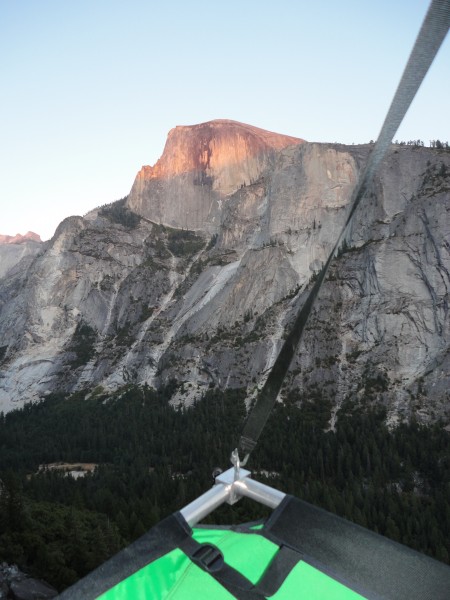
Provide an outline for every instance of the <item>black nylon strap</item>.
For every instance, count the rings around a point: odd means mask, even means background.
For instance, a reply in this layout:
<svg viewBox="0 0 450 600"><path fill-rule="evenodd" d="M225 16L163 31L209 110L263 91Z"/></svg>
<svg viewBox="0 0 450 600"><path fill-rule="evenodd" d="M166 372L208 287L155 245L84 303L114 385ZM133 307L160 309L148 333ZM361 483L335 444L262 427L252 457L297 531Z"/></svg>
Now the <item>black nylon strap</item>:
<svg viewBox="0 0 450 600"><path fill-rule="evenodd" d="M210 564L206 563L202 560L198 560L198 556L202 556L202 549L206 546L213 547L213 544L201 544L189 536L179 547L191 560L215 579L232 594L234 595L238 592L245 595L235 597L251 600L260 600L261 596L252 592L253 584L244 576L228 564L223 561L223 555L220 567L216 568L210 568ZM220 555L222 553L216 548Z"/></svg>
<svg viewBox="0 0 450 600"><path fill-rule="evenodd" d="M201 551L208 546L214 548L212 544L201 544L192 538L188 538L180 545L180 549L197 565L204 570L233 595L240 600L262 600L275 594L281 586L292 569L301 559L302 555L295 550L286 546L281 546L258 583L254 585L243 575L225 562L221 561L207 548L205 552ZM198 560L198 556L206 555L206 561ZM220 555L220 550L215 548ZM260 535L260 531L254 534Z"/></svg>
<svg viewBox="0 0 450 600"><path fill-rule="evenodd" d="M255 446L273 407L304 330L305 325L310 314L331 262L347 232L353 216L372 181L382 159L389 148L392 139L407 111L444 39L450 26L450 0L433 0L425 18L376 143L365 168L353 192L350 204L350 209L346 222L330 254L304 304L299 312L263 387L244 427L239 443L239 448L242 455L249 455Z"/></svg>
<svg viewBox="0 0 450 600"><path fill-rule="evenodd" d="M291 571L298 563L302 557L300 553L289 547L285 546L281 546L280 549L270 564L263 576L258 583L256 587L260 594L264 597L269 597L275 594L282 585Z"/></svg>

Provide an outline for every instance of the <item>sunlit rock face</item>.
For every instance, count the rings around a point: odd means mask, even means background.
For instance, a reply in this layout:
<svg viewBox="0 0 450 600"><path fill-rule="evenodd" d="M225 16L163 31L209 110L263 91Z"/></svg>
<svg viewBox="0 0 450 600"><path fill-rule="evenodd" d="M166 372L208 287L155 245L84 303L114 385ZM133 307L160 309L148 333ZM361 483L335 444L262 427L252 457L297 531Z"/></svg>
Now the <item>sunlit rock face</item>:
<svg viewBox="0 0 450 600"><path fill-rule="evenodd" d="M25 235L17 234L14 236L0 234L0 245L5 244L17 244L24 243L30 241L41 242L40 236L34 232L28 231Z"/></svg>
<svg viewBox="0 0 450 600"><path fill-rule="evenodd" d="M241 187L253 184L258 180L274 159L276 152L286 147L301 144L304 140L263 130L252 126L229 120L216 120L192 126L178 126L169 132L163 155L153 167L144 166L138 174L128 200L128 206L137 213L163 224L214 233L218 231L222 206L229 196Z"/></svg>
<svg viewBox="0 0 450 600"><path fill-rule="evenodd" d="M218 121L192 127L176 128L171 132L163 155L154 167L143 168L126 203L95 210L86 217L70 217L61 223L50 242L37 243L34 252L17 260L0 277L0 410L8 410L56 391L90 390L98 385L111 391L129 383L159 388L174 380L180 384L172 400L188 404L212 387L245 387L250 400L264 381L282 345L285 334L306 297L316 273L329 254L347 216L351 194L370 153L371 145L353 146L308 143L227 121ZM282 395L299 402L315 399L330 407L330 427L334 427L340 406L385 405L390 423L415 416L424 423L441 418L450 424L450 330L449 307L450 273L450 153L444 150L393 145L353 220L352 227L331 268L287 376ZM4 244L0 249L19 248L27 244Z"/></svg>

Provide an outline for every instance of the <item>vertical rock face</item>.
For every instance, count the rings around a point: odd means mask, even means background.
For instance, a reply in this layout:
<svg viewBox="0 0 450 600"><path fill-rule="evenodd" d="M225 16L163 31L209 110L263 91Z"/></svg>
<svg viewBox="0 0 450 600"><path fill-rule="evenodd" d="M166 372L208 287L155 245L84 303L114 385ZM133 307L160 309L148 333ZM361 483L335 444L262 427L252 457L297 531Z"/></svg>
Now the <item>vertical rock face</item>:
<svg viewBox="0 0 450 600"><path fill-rule="evenodd" d="M243 186L250 185L257 181L273 159L276 152L288 146L302 144L304 140L263 130L252 126L229 120L216 120L192 126L178 126L170 131L162 156L153 167L144 166L138 174L128 200L129 208L139 214L167 225L214 233L218 231L221 206L227 197Z"/></svg>
<svg viewBox="0 0 450 600"><path fill-rule="evenodd" d="M310 144L226 120L175 129L170 133L163 156L154 167L143 168L128 199L91 213L88 218L72 217L62 223L49 243L37 244L39 250L15 263L0 279L0 410L7 410L55 391L89 390L99 384L110 391L129 383L159 387L174 379L180 383L173 401L190 402L210 386L247 388L249 398L263 382L281 346L285 332L305 298L313 278L328 255L345 220L351 193L371 149L369 145ZM331 405L330 426L342 402L360 405L383 402L392 421L415 415L423 421L441 418L450 422L450 321L448 317L450 280L450 153L445 150L393 145L374 182L331 269L286 381L284 393L299 399L316 398L318 393ZM8 244L0 248L18 248L24 245Z"/></svg>

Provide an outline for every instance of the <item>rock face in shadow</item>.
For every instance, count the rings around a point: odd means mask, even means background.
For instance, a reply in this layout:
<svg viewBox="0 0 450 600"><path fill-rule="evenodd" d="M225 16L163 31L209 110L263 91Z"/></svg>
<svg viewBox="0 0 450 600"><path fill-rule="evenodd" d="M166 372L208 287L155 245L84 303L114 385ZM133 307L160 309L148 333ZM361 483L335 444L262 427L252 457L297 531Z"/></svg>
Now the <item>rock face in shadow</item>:
<svg viewBox="0 0 450 600"><path fill-rule="evenodd" d="M20 571L16 565L8 565L4 562L0 566L0 599L25 600L48 600L57 597L58 593L56 589L44 582L30 577Z"/></svg>
<svg viewBox="0 0 450 600"><path fill-rule="evenodd" d="M229 120L216 120L192 126L178 126L169 132L163 155L153 167L144 166L138 174L128 200L128 207L140 215L170 226L214 233L218 231L222 206L227 197L243 186L251 185L258 180L274 158L276 152L288 146L302 144L304 140L263 130L252 126Z"/></svg>
<svg viewBox="0 0 450 600"><path fill-rule="evenodd" d="M231 122L220 121L171 131L163 157L136 180L128 200L92 212L87 218L71 217L62 222L51 241L42 245L37 253L20 262L0 280L0 410L8 410L56 391L90 390L99 385L111 392L129 383L159 387L174 379L180 384L172 400L189 404L211 386L246 388L250 399L262 384L282 344L285 334L344 223L352 190L371 150L370 145L354 146L306 143ZM330 427L342 402L359 406L383 402L391 422L415 416L424 423L442 417L447 425L450 419L450 322L448 317L450 277L450 153L443 149L393 145L354 219L353 225L333 264L288 375L283 394L302 400L319 396L330 405ZM215 199L202 218L200 208L206 197ZM205 138L205 154L198 153L199 131ZM242 140L234 147L228 138Z"/></svg>
<svg viewBox="0 0 450 600"><path fill-rule="evenodd" d="M10 585L10 590L13 600L45 600L55 598L58 594L55 589L41 581L31 578L27 578L20 581L14 582Z"/></svg>

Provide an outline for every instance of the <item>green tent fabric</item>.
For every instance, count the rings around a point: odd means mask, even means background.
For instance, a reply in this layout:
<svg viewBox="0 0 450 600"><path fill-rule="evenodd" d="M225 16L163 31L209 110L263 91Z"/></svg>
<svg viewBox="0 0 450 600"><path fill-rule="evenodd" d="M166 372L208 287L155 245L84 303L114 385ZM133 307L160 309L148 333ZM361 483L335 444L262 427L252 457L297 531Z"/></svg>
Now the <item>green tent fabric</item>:
<svg viewBox="0 0 450 600"><path fill-rule="evenodd" d="M232 527L190 527L180 513L174 513L86 577L60 595L61 600L144 600L215 599L264 600L268 598L275 600L448 600L450 596L450 568L446 565L296 498L287 495L261 526L243 525Z"/></svg>
<svg viewBox="0 0 450 600"><path fill-rule="evenodd" d="M198 567L180 550L176 549L155 562L142 569L98 598L102 600L127 600L131 598L150 599L183 598L187 599L204 598L217 598L217 600L228 600L233 597L218 583L212 578L207 575Z"/></svg>
<svg viewBox="0 0 450 600"><path fill-rule="evenodd" d="M127 600L131 598L139 598L143 600L165 599L170 600L197 600L208 599L227 600L235 598L208 573L199 567L180 549L175 549L118 584L100 596L98 600ZM200 544L211 544L220 550L226 563L235 569L256 586L280 549L278 545L262 536L258 530L247 533L241 533L229 530L194 528L191 537ZM294 598L309 600L319 600L326 598L337 600L357 600L363 597L305 562L301 560L291 571L276 593L268 597L278 600L286 600Z"/></svg>

